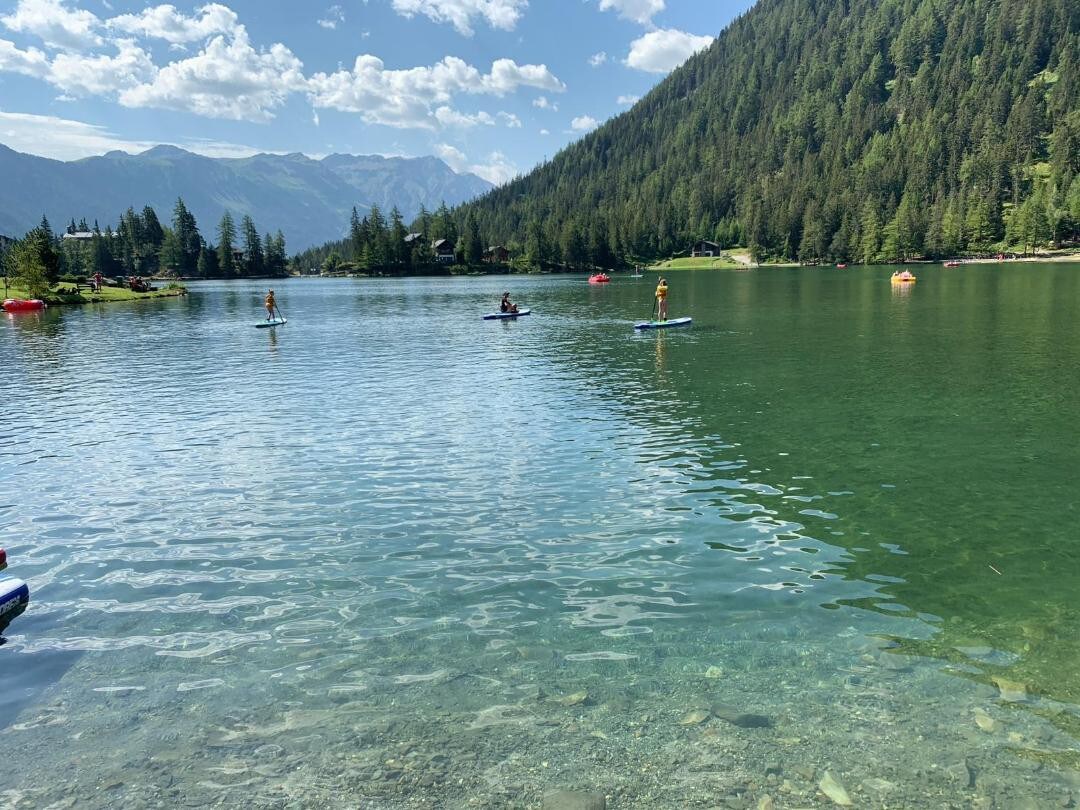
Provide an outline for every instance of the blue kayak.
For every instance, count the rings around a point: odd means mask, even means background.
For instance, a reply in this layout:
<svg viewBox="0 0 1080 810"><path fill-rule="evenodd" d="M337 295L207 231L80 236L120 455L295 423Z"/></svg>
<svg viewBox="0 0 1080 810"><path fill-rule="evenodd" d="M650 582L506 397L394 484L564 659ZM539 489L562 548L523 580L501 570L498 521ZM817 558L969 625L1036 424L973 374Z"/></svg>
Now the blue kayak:
<svg viewBox="0 0 1080 810"><path fill-rule="evenodd" d="M288 322L284 319L274 319L255 324L255 328L268 328L285 325Z"/></svg>
<svg viewBox="0 0 1080 810"><path fill-rule="evenodd" d="M513 319L522 316L530 315L531 309L522 309L517 312L509 313L491 313L483 316L483 320L494 320Z"/></svg>
<svg viewBox="0 0 1080 810"><path fill-rule="evenodd" d="M680 318L663 321L652 321L639 323L634 326L634 329L639 330L659 329L690 325L693 319L689 317Z"/></svg>

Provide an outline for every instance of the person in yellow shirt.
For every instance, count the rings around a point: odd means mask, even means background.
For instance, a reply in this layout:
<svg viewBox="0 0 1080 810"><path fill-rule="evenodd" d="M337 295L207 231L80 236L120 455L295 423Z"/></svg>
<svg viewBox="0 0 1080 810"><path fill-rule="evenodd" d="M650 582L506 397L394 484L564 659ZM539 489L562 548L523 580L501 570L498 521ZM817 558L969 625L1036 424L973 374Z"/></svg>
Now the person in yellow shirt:
<svg viewBox="0 0 1080 810"><path fill-rule="evenodd" d="M266 320L270 321L274 320L274 307L278 306L274 299L274 291L270 290L266 295L266 300L263 302L266 307Z"/></svg>
<svg viewBox="0 0 1080 810"><path fill-rule="evenodd" d="M666 321L668 312L667 305L668 286L665 278L660 278L655 294L657 300L658 318L661 321Z"/></svg>

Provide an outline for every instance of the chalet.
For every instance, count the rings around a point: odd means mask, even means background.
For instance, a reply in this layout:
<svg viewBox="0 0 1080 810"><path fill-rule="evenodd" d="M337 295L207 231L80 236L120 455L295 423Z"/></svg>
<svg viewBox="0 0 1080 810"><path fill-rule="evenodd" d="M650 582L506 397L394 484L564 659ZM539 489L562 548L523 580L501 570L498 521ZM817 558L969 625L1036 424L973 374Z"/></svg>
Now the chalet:
<svg viewBox="0 0 1080 810"><path fill-rule="evenodd" d="M443 264L455 264L455 245L453 241L445 239L439 239L432 242L432 249L434 253L436 263Z"/></svg>
<svg viewBox="0 0 1080 810"><path fill-rule="evenodd" d="M496 264L503 264L509 261L510 255L508 249L500 245L488 247L484 252L482 258L485 263Z"/></svg>
<svg viewBox="0 0 1080 810"><path fill-rule="evenodd" d="M691 255L696 258L701 257L714 257L719 255L720 251L720 247L717 243L705 240L700 240L694 243L691 249Z"/></svg>
<svg viewBox="0 0 1080 810"><path fill-rule="evenodd" d="M93 241L94 233L90 231L73 231L75 232L64 233L62 238L65 242L70 241L76 243L88 242Z"/></svg>
<svg viewBox="0 0 1080 810"><path fill-rule="evenodd" d="M233 263L238 265L244 263L245 259L245 254L243 250L234 248L232 251Z"/></svg>
<svg viewBox="0 0 1080 810"><path fill-rule="evenodd" d="M404 239L404 243L407 245L412 246L419 240L423 237L423 233L409 233Z"/></svg>

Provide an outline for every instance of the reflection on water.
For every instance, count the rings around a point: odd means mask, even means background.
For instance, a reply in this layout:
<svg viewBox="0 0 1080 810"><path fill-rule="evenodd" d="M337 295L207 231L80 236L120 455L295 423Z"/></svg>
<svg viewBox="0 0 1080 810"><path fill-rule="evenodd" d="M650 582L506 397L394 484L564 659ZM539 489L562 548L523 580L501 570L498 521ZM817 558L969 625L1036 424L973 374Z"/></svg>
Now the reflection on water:
<svg viewBox="0 0 1080 810"><path fill-rule="evenodd" d="M11 762L0 777L0 793L11 806L218 803L230 806L529 807L556 788L599 792L611 807L806 807L845 791L858 806L1063 806L1075 788L1078 739L1071 478L1078 461L1067 404L1075 401L1077 283L1066 268L920 271L919 289L898 301L884 271L687 273L670 279L672 316L693 315L692 329L638 336L630 328L652 296L652 284L619 278L600 292L575 279L512 279L511 291L537 314L521 321L482 322L508 280L290 281L278 289L289 327L257 331L263 288L242 283L200 285L186 299L61 311L0 328L0 353L13 359L0 385L0 477L13 483L0 506L0 539L35 595L1 651L0 735Z"/></svg>

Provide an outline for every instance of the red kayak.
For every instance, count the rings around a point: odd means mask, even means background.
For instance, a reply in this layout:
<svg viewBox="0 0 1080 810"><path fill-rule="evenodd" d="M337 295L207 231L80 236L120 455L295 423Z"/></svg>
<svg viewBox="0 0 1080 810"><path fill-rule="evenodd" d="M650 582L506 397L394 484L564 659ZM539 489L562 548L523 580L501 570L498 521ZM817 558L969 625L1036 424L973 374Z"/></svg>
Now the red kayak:
<svg viewBox="0 0 1080 810"><path fill-rule="evenodd" d="M46 305L41 299L5 299L2 304L4 311L9 312L36 311L45 309Z"/></svg>
<svg viewBox="0 0 1080 810"><path fill-rule="evenodd" d="M589 276L589 283L606 283L610 282L610 278L608 275L601 273Z"/></svg>

